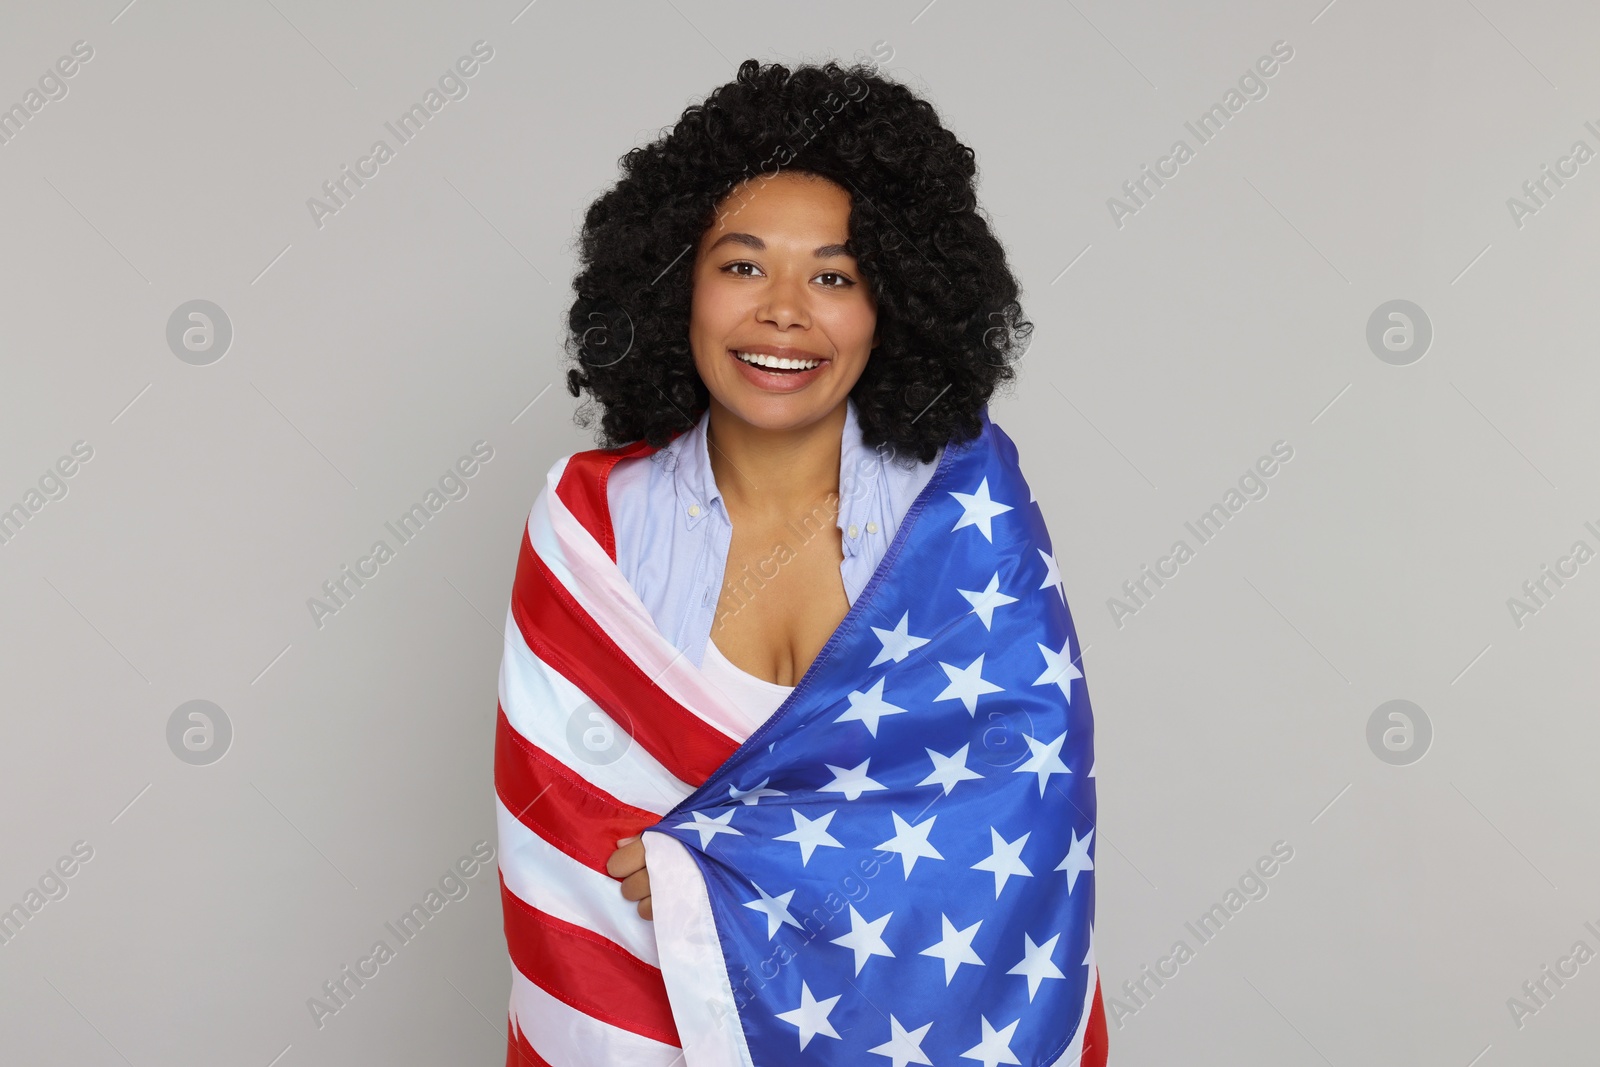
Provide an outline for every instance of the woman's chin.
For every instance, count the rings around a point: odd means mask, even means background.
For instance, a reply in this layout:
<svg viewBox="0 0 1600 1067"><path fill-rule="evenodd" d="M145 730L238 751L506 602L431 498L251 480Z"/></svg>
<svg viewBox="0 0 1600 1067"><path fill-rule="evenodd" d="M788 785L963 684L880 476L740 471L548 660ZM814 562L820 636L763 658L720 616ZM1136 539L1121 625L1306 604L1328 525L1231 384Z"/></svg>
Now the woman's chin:
<svg viewBox="0 0 1600 1067"><path fill-rule="evenodd" d="M833 402L814 394L805 393L749 395L751 390L739 390L740 395L717 398L725 411L737 421L754 429L770 432L785 432L805 428L828 416L844 401L844 396Z"/></svg>

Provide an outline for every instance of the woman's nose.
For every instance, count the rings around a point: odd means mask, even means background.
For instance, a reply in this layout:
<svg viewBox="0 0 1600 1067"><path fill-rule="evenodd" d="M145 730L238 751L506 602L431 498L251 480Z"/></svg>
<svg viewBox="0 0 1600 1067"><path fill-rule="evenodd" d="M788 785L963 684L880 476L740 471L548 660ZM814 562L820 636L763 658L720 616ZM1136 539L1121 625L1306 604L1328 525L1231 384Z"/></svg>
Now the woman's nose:
<svg viewBox="0 0 1600 1067"><path fill-rule="evenodd" d="M773 279L763 294L763 300L757 311L758 318L772 322L780 328L795 326L809 326L810 320L803 280L788 276L781 276Z"/></svg>

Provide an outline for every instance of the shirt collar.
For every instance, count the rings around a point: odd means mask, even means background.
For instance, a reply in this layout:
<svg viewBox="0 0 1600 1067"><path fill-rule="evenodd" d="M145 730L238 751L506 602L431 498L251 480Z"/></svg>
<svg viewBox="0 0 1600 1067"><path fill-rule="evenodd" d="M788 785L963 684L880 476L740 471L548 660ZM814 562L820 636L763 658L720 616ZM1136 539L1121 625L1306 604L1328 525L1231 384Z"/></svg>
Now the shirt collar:
<svg viewBox="0 0 1600 1067"><path fill-rule="evenodd" d="M856 406L853 400L847 400L847 414L841 442L841 462L839 482L840 499L837 525L842 533L841 542L845 556L856 556L863 551L868 537L882 535L875 522L868 528L870 520L879 514L877 500L885 485L884 452L866 447L859 424Z"/></svg>
<svg viewBox="0 0 1600 1067"><path fill-rule="evenodd" d="M709 408L701 414L693 429L677 438L666 451L671 452L669 471L673 471L680 518L688 529L694 529L710 515L713 505L725 511L710 463L707 433L709 425Z"/></svg>
<svg viewBox="0 0 1600 1067"><path fill-rule="evenodd" d="M865 525L879 512L874 504L884 484L884 452L865 446L854 399L847 397L845 424L842 431L839 484L840 502L836 525L843 532L842 547L848 557L861 553L868 532ZM713 505L725 516L726 510L710 464L708 437L709 409L705 410L691 431L681 435L658 453L673 474L680 519L692 531L712 513ZM858 536L850 536L850 527L855 526Z"/></svg>

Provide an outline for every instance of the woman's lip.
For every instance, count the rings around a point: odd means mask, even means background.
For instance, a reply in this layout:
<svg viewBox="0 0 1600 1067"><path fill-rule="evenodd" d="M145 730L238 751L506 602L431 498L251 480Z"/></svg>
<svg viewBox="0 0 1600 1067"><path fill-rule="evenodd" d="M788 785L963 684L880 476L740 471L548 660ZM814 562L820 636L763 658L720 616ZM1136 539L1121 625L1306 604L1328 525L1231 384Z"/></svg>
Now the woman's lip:
<svg viewBox="0 0 1600 1067"><path fill-rule="evenodd" d="M760 349L729 349L728 354L746 381L755 387L767 392L780 393L793 392L803 388L826 371L830 361L824 359L813 369L801 371L770 371L748 363L737 356L735 351L760 352Z"/></svg>

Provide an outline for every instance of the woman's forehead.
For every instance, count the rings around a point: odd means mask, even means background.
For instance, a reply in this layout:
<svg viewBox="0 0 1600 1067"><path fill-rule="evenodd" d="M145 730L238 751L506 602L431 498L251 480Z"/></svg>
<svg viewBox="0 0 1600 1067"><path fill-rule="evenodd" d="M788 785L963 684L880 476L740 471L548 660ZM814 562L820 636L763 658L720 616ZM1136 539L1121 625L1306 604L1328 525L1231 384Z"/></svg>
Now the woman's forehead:
<svg viewBox="0 0 1600 1067"><path fill-rule="evenodd" d="M827 179L813 178L787 181L781 176L765 180L751 180L734 189L723 201L714 220L703 235L702 246L708 251L719 244L736 243L757 252L777 244L802 247L820 256L839 254L848 234L851 199L849 193Z"/></svg>

